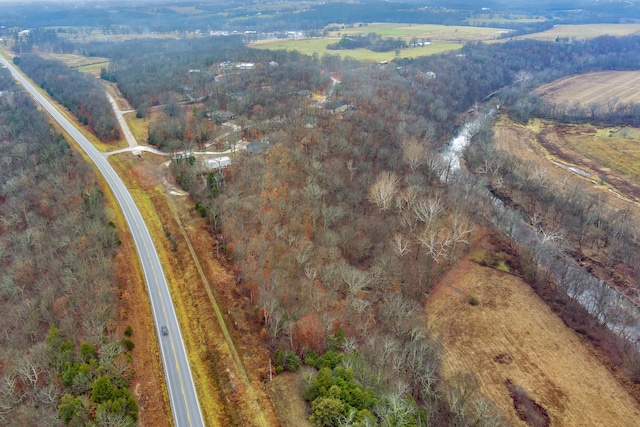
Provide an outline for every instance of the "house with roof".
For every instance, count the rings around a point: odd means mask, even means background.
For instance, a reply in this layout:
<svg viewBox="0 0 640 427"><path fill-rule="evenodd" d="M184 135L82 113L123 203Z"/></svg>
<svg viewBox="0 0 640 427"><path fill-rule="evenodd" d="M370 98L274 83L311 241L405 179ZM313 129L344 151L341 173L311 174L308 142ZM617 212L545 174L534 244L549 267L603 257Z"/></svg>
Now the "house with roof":
<svg viewBox="0 0 640 427"><path fill-rule="evenodd" d="M211 158L204 160L203 164L205 168L210 169L223 169L227 167L231 164L231 160L230 158L226 156L221 156L223 157Z"/></svg>

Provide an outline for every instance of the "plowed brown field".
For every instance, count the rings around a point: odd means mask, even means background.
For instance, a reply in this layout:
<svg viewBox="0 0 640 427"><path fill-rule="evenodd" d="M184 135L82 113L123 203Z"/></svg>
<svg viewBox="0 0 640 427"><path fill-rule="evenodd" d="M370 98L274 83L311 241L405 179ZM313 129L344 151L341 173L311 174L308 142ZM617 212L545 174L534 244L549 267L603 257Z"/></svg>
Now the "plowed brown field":
<svg viewBox="0 0 640 427"><path fill-rule="evenodd" d="M517 415L505 381L509 379L546 410L552 426L640 426L640 407L636 402L574 332L569 329L532 290L523 280L507 273L481 266L466 258L452 269L430 296L426 305L427 320L443 343L443 373L447 378L457 372L475 372L480 383L479 392L493 401L514 426L527 426ZM481 302L473 306L468 303L470 295Z"/></svg>
<svg viewBox="0 0 640 427"><path fill-rule="evenodd" d="M632 102L636 103L640 102L640 71L605 71L566 77L541 86L536 90L542 97L551 102L571 105L576 102L585 107L595 103L604 106L611 101L626 103Z"/></svg>

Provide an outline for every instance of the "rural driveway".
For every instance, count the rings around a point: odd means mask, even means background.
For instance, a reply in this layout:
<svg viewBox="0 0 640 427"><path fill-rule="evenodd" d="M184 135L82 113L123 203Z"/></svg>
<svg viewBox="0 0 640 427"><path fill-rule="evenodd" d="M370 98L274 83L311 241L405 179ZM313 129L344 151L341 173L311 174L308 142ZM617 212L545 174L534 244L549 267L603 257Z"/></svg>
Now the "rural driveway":
<svg viewBox="0 0 640 427"><path fill-rule="evenodd" d="M120 109L115 99L106 91L105 92L112 106L112 108L124 135L129 147L135 147L139 144L130 130L130 129L123 117L123 113Z"/></svg>

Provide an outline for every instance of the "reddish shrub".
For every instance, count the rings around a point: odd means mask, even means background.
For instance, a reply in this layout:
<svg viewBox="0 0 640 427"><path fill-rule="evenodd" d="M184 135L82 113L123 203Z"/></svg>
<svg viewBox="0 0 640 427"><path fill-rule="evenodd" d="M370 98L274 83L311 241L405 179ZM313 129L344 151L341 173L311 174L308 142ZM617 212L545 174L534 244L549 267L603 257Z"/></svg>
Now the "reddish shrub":
<svg viewBox="0 0 640 427"><path fill-rule="evenodd" d="M303 352L310 348L314 350L318 354L323 354L326 349L324 329L317 315L311 314L302 318L296 323L293 338L299 354L303 354Z"/></svg>

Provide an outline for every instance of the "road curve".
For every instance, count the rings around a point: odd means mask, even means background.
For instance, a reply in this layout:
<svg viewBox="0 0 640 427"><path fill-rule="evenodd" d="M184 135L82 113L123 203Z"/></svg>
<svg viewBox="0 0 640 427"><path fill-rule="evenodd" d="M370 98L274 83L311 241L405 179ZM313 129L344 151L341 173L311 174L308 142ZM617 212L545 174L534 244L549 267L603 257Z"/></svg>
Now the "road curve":
<svg viewBox="0 0 640 427"><path fill-rule="evenodd" d="M0 62L7 66L13 75L81 147L95 164L106 180L120 205L132 234L142 266L156 324L156 329L175 426L179 427L188 426L204 426L202 415L177 318L164 274L156 251L145 223L130 194L119 177L107 161L105 156L96 150L74 125L69 121L39 92L4 58L0 55ZM166 336L161 333L161 326L166 326L168 332Z"/></svg>

